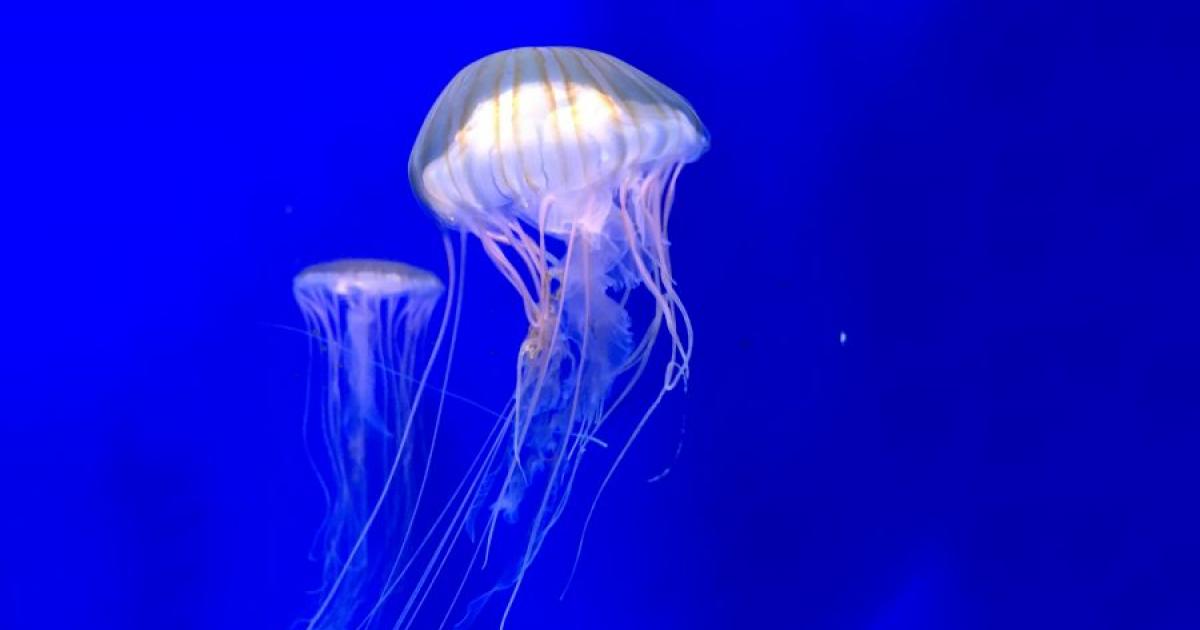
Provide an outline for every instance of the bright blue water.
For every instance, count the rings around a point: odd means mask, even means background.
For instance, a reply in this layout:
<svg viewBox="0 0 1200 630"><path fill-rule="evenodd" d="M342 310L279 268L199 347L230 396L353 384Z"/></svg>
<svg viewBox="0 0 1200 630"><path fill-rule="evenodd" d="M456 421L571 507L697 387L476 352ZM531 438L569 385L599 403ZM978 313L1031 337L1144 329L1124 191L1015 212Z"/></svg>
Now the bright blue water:
<svg viewBox="0 0 1200 630"><path fill-rule="evenodd" d="M515 628L1182 628L1200 625L1197 591L1197 336L1195 228L1194 35L1185 16L1084 3L970 8L957 3L804 3L804 8L648 2L432 4L375 14L333 15L292 11L96 12L4 21L6 184L0 252L6 271L0 469L4 499L0 580L2 628L283 628L310 610L319 566L305 558L320 512L319 491L300 444L305 340L274 325L300 326L289 280L304 265L341 256L395 257L444 273L435 223L413 201L404 175L408 149L433 98L459 67L491 51L532 43L567 43L608 50L688 96L712 133L712 151L682 174L672 228L675 270L698 331L690 391L670 398L602 500L571 593L557 603L575 540L564 528L531 572L513 615ZM512 356L524 333L516 298L477 249L472 251L455 391L497 408L509 393ZM457 405L464 436L488 420ZM683 425L683 450L665 480L643 482L672 461Z"/></svg>

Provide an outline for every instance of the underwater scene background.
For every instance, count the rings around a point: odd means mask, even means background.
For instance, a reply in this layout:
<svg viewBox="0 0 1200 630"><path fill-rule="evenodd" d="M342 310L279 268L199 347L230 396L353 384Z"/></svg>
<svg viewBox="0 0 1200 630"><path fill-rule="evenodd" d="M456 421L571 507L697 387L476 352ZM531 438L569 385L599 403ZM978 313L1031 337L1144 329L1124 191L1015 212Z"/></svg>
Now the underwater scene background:
<svg viewBox="0 0 1200 630"><path fill-rule="evenodd" d="M72 8L3 20L5 193L0 251L7 274L1 427L0 628L289 628L313 613L321 566L308 555L325 505L302 440L309 348L290 282L304 266L347 256L397 259L446 276L439 224L411 193L407 158L427 110L456 71L482 56L519 45L571 45L607 51L686 96L711 134L711 149L680 175L670 233L674 274L697 335L687 389L668 394L600 500L571 588L560 601L590 496L571 504L529 573L507 628L1200 628L1197 350L1195 19L1184 8L1100 3L802 2L798 3L615 1L587 3L397 3L388 9L214 8ZM451 392L498 411L512 392L513 359L527 329L516 294L472 240ZM441 448L462 458L493 420L474 406L449 399ZM582 474L594 486L612 461L612 449L592 449ZM619 440L637 421L628 411L610 429ZM500 611L488 609L475 627L496 627ZM634 392L643 408L654 389Z"/></svg>

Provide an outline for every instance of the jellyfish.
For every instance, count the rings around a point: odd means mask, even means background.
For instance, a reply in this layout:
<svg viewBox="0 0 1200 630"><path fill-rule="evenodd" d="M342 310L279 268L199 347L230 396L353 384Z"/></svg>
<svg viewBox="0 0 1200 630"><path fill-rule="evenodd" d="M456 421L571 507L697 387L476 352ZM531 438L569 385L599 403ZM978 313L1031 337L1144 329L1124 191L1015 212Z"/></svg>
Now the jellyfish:
<svg viewBox="0 0 1200 630"><path fill-rule="evenodd" d="M446 327L445 314L428 361L419 376L416 371L419 348L433 311L443 292L442 281L427 271L398 262L363 259L346 259L309 266L295 277L292 290L312 336L324 349L325 361L313 367L324 385L319 425L324 450L319 469L328 510L316 541L324 565L320 606L308 627L345 628L365 598L364 591L382 583L395 559L402 556L429 469L440 412L429 436L414 418Z"/></svg>
<svg viewBox="0 0 1200 630"><path fill-rule="evenodd" d="M472 546L471 567L485 568L503 527L520 532L512 566L493 586L467 603L462 623L469 622L496 592L509 591L499 624L505 625L527 571L567 505L586 453L614 438L605 434L606 422L652 368L657 342L664 338L668 353L654 397L632 413L637 419L595 490L579 537L576 564L597 500L664 395L686 382L693 345L692 323L676 288L669 254L668 223L680 170L707 151L709 136L688 101L658 81L608 53L566 47L525 47L492 54L463 68L440 94L421 127L409 160L409 178L416 195L449 232L473 235L518 296L529 328L517 354L512 397L456 495L459 503L444 516L440 535L428 540L433 558L417 578L396 627L411 626L456 545ZM628 307L635 297L652 303L652 315L634 323ZM466 573L454 590L446 614L457 605Z"/></svg>

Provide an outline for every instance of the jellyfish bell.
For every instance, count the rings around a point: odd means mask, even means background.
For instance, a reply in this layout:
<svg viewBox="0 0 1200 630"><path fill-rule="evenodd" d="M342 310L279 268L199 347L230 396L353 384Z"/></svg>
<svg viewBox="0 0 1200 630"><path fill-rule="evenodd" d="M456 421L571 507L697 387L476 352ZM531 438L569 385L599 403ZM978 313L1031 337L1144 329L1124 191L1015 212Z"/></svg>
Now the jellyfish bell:
<svg viewBox="0 0 1200 630"><path fill-rule="evenodd" d="M444 290L441 281L429 272L400 262L366 259L345 259L309 266L295 277L293 287L295 298L307 317L317 324L323 338L344 347L340 358L353 369L347 381L355 400L367 407L372 407L374 397L375 349L387 349L399 323L406 325L404 332L419 332L426 324L433 306Z"/></svg>
<svg viewBox="0 0 1200 630"><path fill-rule="evenodd" d="M662 83L611 55L586 49L562 47L528 47L499 52L480 59L460 71L440 95L423 124L410 157L409 176L415 192L444 222L474 231L497 222L497 213L520 219L546 233L565 238L573 226L592 233L603 229L622 185L664 185L677 165L695 160L709 147L708 133L687 101Z"/></svg>
<svg viewBox="0 0 1200 630"><path fill-rule="evenodd" d="M605 443L599 434L607 419L645 373L660 332L669 339L670 355L657 396L645 407L593 497L592 505L662 397L686 378L692 347L691 325L672 276L667 229L679 169L707 151L708 134L688 101L655 79L609 54L578 48L530 47L498 52L466 66L443 90L424 121L410 156L409 177L417 197L448 227L477 237L491 260L520 296L530 328L518 354L514 394L491 451L475 471L463 500L489 509L484 533L476 537L476 554L488 559L499 516L516 523L526 495L538 490L533 509L527 511L525 542L510 576L471 603L469 613L476 612L492 592L512 588L501 624L507 618L526 571L564 510L588 445ZM626 309L627 299L634 290L645 291L654 305L653 317L634 326ZM452 549L464 529L471 533L469 512L449 524L445 544ZM423 582L410 597L418 609L429 588Z"/></svg>
<svg viewBox="0 0 1200 630"><path fill-rule="evenodd" d="M322 602L309 627L345 627L361 603L360 593L380 578L405 550L402 540L416 509L414 486L423 488L433 444L419 443L415 411L445 326L445 318L425 369L418 375L415 361L433 310L444 291L441 281L430 272L398 262L368 259L345 259L308 266L293 279L293 293L313 337L325 351L324 365L314 365L323 383L319 417L320 435L324 448L320 469L328 510L317 540L323 563ZM380 512L386 524L368 535L371 523ZM394 480L404 491L388 491Z"/></svg>
<svg viewBox="0 0 1200 630"><path fill-rule="evenodd" d="M294 289L299 292L325 291L338 296L360 296L365 300L381 299L390 296L401 296L411 294L440 296L444 288L438 277L427 271L401 262L373 259L343 259L311 265L300 272L294 279Z"/></svg>

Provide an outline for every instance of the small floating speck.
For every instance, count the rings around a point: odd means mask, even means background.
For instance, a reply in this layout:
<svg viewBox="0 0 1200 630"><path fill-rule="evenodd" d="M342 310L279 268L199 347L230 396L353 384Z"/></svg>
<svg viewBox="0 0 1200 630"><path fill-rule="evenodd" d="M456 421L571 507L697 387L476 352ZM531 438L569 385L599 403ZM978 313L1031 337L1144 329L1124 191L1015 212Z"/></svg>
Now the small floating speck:
<svg viewBox="0 0 1200 630"><path fill-rule="evenodd" d="M843 347L846 343L847 339L847 335L845 331L840 331L839 336L839 342Z"/></svg>

